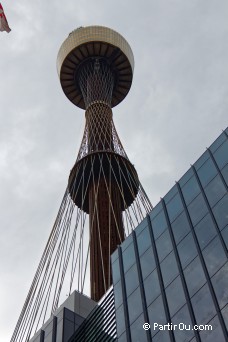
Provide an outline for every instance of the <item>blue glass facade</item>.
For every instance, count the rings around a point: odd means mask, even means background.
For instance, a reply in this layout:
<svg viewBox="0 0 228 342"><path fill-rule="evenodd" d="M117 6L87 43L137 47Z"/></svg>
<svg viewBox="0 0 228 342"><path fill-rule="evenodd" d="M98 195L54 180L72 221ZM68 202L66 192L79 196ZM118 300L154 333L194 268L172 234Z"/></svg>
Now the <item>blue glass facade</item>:
<svg viewBox="0 0 228 342"><path fill-rule="evenodd" d="M228 171L228 129L226 129L210 147L185 174L123 243L112 256L112 266L118 340L120 342L130 341L134 342L155 341L228 341L227 331L228 325ZM150 330L144 330L142 325L146 322L150 324ZM212 331L210 327L203 329L203 325L212 325Z"/></svg>

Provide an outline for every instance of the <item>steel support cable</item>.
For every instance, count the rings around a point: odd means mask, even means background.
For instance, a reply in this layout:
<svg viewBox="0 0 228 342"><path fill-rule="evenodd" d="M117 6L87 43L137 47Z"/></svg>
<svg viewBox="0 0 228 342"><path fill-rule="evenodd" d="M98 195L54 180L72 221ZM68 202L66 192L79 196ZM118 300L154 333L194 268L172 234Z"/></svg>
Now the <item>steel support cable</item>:
<svg viewBox="0 0 228 342"><path fill-rule="evenodd" d="M99 188L100 181L101 169L101 165L100 163L99 173L98 177L97 190L94 194L96 194L95 199L96 197L95 203L96 219L97 219L98 227L99 243L100 247L101 259L102 267L103 279L105 292L106 292L106 288L105 275L104 267L103 252L101 246L100 228L99 219L97 204L97 200ZM93 179L95 185L94 173L93 174ZM94 188L95 191L96 187L96 185Z"/></svg>
<svg viewBox="0 0 228 342"><path fill-rule="evenodd" d="M74 268L76 264L77 259L77 255L76 258L76 262L75 259L75 255L76 241L76 237L75 235L74 241L73 252L72 261L70 282L69 295L71 294L72 288L74 277ZM77 206L76 222L75 221L74 233L72 234L76 234L77 229L78 225L78 223L80 220L80 216L82 215L82 211Z"/></svg>
<svg viewBox="0 0 228 342"><path fill-rule="evenodd" d="M30 336L32 329L36 319L37 314L41 304L48 282L51 277L51 273L54 267L53 275L54 273L55 275L55 270L57 266L58 261L58 257L62 247L62 239L60 239L59 245L57 248L56 254L54 258L54 260L51 264L51 261L53 253L49 257L43 277L42 281L40 285L38 293L36 295L36 299L31 313L30 314L30 322L28 330L29 331L28 336ZM65 228L65 222L66 212L65 215L63 223L61 223ZM70 202L68 202L68 206L67 211L68 212ZM62 235L63 237L64 230L63 228L62 231ZM50 265L52 265L50 272L49 269Z"/></svg>
<svg viewBox="0 0 228 342"><path fill-rule="evenodd" d="M38 292L37 295L33 310L37 310L34 308L39 308L47 285L51 277L51 272L53 271L53 273L55 272L55 268L54 267L54 272L53 269L54 265L58 262L58 254L55 256L53 261L52 262L52 257L55 250L55 248L54 247L53 252L50 256L49 254L49 259L46 263L46 267L40 287ZM61 230L64 231L61 227L63 226L64 227L65 226L65 222L69 208L69 207L71 204L68 200L67 208L66 212L65 210L64 220L60 222L60 228L59 233ZM59 248L61 248L61 244L60 244L62 240L60 240L59 247L57 247L57 251L56 253L58 253ZM55 241L58 242L58 239ZM50 266L51 264L51 268L50 270Z"/></svg>
<svg viewBox="0 0 228 342"><path fill-rule="evenodd" d="M56 219L52 229L51 234L46 245L40 261L31 286L25 302L20 315L18 321L11 339L11 342L15 341L19 334L20 335L22 330L22 335L24 330L23 326L26 324L26 320L28 313L29 308L31 305L31 300L34 296L35 291L41 275L42 274L42 270L45 264L45 260L46 256L49 251L50 244L53 236L55 232L56 227L62 208L65 204L65 203L67 196L67 192L66 190L59 210L59 211Z"/></svg>
<svg viewBox="0 0 228 342"><path fill-rule="evenodd" d="M88 182L86 190L87 192L88 185L93 172L92 172L94 165L95 160L95 156L91 156L89 157L91 161L91 168L88 180ZM75 265L73 272L73 276L72 281L70 286L71 288L72 284L76 268L77 264L77 262L76 260ZM94 218L94 216L92 219L92 223ZM78 260L78 252L77 254L77 258Z"/></svg>
<svg viewBox="0 0 228 342"><path fill-rule="evenodd" d="M109 199L111 206L112 211L115 222L116 228L117 226L117 230L119 237L120 241L122 241L120 231L119 233L119 229L117 221L115 214L115 212L113 206L111 195L108 188L106 179L105 175L101 161L100 159L100 163L102 170L104 178L105 185L108 193ZM112 167L110 161L110 159L108 159L109 161L110 167ZM103 155L102 156L103 158Z"/></svg>
<svg viewBox="0 0 228 342"><path fill-rule="evenodd" d="M52 313L53 312L57 309L58 303L58 290L57 290L59 286L60 276L66 255L66 251L68 246L69 237L70 229L70 225L73 212L73 210L70 212L71 216L67 218L67 221L63 231L65 231L65 233L63 239L63 244L61 252L59 254L58 261L60 260L59 266L58 268L58 272L54 294L52 309ZM72 204L72 208L74 209L74 207Z"/></svg>
<svg viewBox="0 0 228 342"><path fill-rule="evenodd" d="M116 182L118 189L122 197L122 199L126 207L127 207L127 205L125 199L124 194L121 190L121 188L118 182L118 180L114 170L111 163L110 164L110 168L112 169L112 173ZM131 216L130 219L131 221Z"/></svg>

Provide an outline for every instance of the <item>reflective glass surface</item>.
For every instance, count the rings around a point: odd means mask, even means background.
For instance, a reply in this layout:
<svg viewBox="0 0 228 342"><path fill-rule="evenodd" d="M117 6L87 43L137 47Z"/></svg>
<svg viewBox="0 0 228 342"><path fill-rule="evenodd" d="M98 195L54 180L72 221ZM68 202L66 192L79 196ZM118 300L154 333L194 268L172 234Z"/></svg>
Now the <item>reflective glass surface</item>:
<svg viewBox="0 0 228 342"><path fill-rule="evenodd" d="M186 204L188 205L200 192L200 188L196 179L195 176L192 176L190 180L182 187L182 191L185 201Z"/></svg>
<svg viewBox="0 0 228 342"><path fill-rule="evenodd" d="M199 257L196 257L186 268L184 271L184 274L188 289L190 297L191 297L205 284L206 280L204 273Z"/></svg>
<svg viewBox="0 0 228 342"><path fill-rule="evenodd" d="M157 272L156 268L144 281L144 287L146 299L147 305L148 307L160 293L160 287Z"/></svg>
<svg viewBox="0 0 228 342"><path fill-rule="evenodd" d="M182 187L194 174L194 172L192 168L190 168L181 178L179 181L180 186Z"/></svg>
<svg viewBox="0 0 228 342"><path fill-rule="evenodd" d="M142 308L142 301L141 297L140 290L138 287L128 298L128 304L129 316L130 324L134 322L138 316L142 313L143 309Z"/></svg>
<svg viewBox="0 0 228 342"><path fill-rule="evenodd" d="M146 332L142 327L145 322L144 316L142 313L135 322L130 326L131 334L131 342L147 342L147 337ZM126 340L124 341L126 342Z"/></svg>
<svg viewBox="0 0 228 342"><path fill-rule="evenodd" d="M176 185L174 185L165 196L164 199L165 203L167 204L174 196L174 195L178 193L178 189Z"/></svg>
<svg viewBox="0 0 228 342"><path fill-rule="evenodd" d="M218 237L217 237L211 241L207 247L203 250L203 254L207 269L210 275L211 276L216 273L221 266L225 263L227 259L221 243Z"/></svg>
<svg viewBox="0 0 228 342"><path fill-rule="evenodd" d="M216 151L214 154L214 157L220 169L222 169L228 162L228 140L226 140Z"/></svg>
<svg viewBox="0 0 228 342"><path fill-rule="evenodd" d="M225 195L226 191L226 189L219 175L218 175L206 186L205 191L206 195L211 207L212 207Z"/></svg>
<svg viewBox="0 0 228 342"><path fill-rule="evenodd" d="M117 331L118 336L119 336L126 330L125 326L125 322L124 309L122 304L116 311Z"/></svg>
<svg viewBox="0 0 228 342"><path fill-rule="evenodd" d="M139 282L137 268L136 264L135 263L125 274L125 277L126 291L128 297L139 285Z"/></svg>
<svg viewBox="0 0 228 342"><path fill-rule="evenodd" d="M122 257L123 255L123 260L124 272L125 272L136 262L135 257L135 255L133 243L132 242L124 252L123 250Z"/></svg>
<svg viewBox="0 0 228 342"><path fill-rule="evenodd" d="M122 287L121 282L118 282L114 287L114 291L115 307L117 308L122 304L123 300L122 291Z"/></svg>
<svg viewBox="0 0 228 342"><path fill-rule="evenodd" d="M180 198L179 194L176 194L170 201L167 205L168 217L169 215L170 222L173 222L176 217L183 211L183 205Z"/></svg>
<svg viewBox="0 0 228 342"><path fill-rule="evenodd" d="M154 323L163 324L165 324L166 320L164 308L161 295L148 307L148 310L149 322L152 327L154 327ZM156 334L159 331L157 330L159 329L155 330L152 328L151 327L151 332L152 336Z"/></svg>
<svg viewBox="0 0 228 342"><path fill-rule="evenodd" d="M202 324L206 324L216 313L216 312L209 289L207 284L205 284L192 298L191 300L196 319L198 325Z"/></svg>
<svg viewBox="0 0 228 342"><path fill-rule="evenodd" d="M228 331L228 305L226 305L222 310L222 315L227 329Z"/></svg>
<svg viewBox="0 0 228 342"><path fill-rule="evenodd" d="M222 233L222 236L224 241L226 245L227 250L228 248L228 226L224 228L221 233Z"/></svg>
<svg viewBox="0 0 228 342"><path fill-rule="evenodd" d="M175 337L175 342L178 342L189 341L194 337L194 333L192 330L192 324L190 316L187 305L185 304L174 316L172 319L172 324L178 325L178 327L175 327L174 333ZM180 330L179 328L180 326Z"/></svg>
<svg viewBox="0 0 228 342"><path fill-rule="evenodd" d="M223 229L227 224L228 226L228 215L227 211L228 205L228 194L226 194L215 206L213 209L213 212L218 225L220 229Z"/></svg>
<svg viewBox="0 0 228 342"><path fill-rule="evenodd" d="M164 330L159 332L153 337L153 342L170 342L170 337L169 332L168 330Z"/></svg>
<svg viewBox="0 0 228 342"><path fill-rule="evenodd" d="M187 266L196 256L197 255L197 251L193 237L191 231L179 244L177 247L181 263L183 268Z"/></svg>
<svg viewBox="0 0 228 342"><path fill-rule="evenodd" d="M217 170L211 158L205 162L197 172L201 183L203 187L207 185L217 174Z"/></svg>
<svg viewBox="0 0 228 342"><path fill-rule="evenodd" d="M181 239L189 233L190 229L189 223L185 212L184 212L180 214L172 224L172 228L175 240L177 244L179 243Z"/></svg>
<svg viewBox="0 0 228 342"><path fill-rule="evenodd" d="M161 263L160 265L164 284L165 288L172 280L174 280L179 273L175 256L173 250Z"/></svg>
<svg viewBox="0 0 228 342"><path fill-rule="evenodd" d="M180 276L179 276L166 288L166 292L169 309L171 317L183 306L186 300L185 301L185 297L182 285L180 278Z"/></svg>
<svg viewBox="0 0 228 342"><path fill-rule="evenodd" d="M210 155L208 151L206 150L194 164L194 166L196 169L197 171L206 161L206 160L210 158Z"/></svg>
<svg viewBox="0 0 228 342"><path fill-rule="evenodd" d="M188 209L193 225L195 225L204 217L207 212L207 207L203 197L202 194L200 194L189 204Z"/></svg>
<svg viewBox="0 0 228 342"><path fill-rule="evenodd" d="M119 259L115 259L117 260L113 263L112 264L112 272L113 284L116 284L120 279L120 272L119 263Z"/></svg>
<svg viewBox="0 0 228 342"><path fill-rule="evenodd" d="M151 240L149 231L149 227L147 226L141 233L137 238L137 242L139 255L142 255L151 245Z"/></svg>
<svg viewBox="0 0 228 342"><path fill-rule="evenodd" d="M195 230L197 237L197 239L200 245L201 249L202 249L216 236L217 232L211 217L210 214L208 214L195 226Z"/></svg>
<svg viewBox="0 0 228 342"><path fill-rule="evenodd" d="M214 153L219 147L220 146L224 143L223 142L227 140L226 136L223 132L212 144L210 147L211 152Z"/></svg>
<svg viewBox="0 0 228 342"><path fill-rule="evenodd" d="M151 246L140 258L141 269L142 273L142 277L145 278L153 271L156 266L155 263L154 255Z"/></svg>
<svg viewBox="0 0 228 342"><path fill-rule="evenodd" d="M228 164L221 170L223 171L221 171L225 181L228 186Z"/></svg>
<svg viewBox="0 0 228 342"><path fill-rule="evenodd" d="M162 210L152 221L152 225L154 236L155 239L161 235L167 227L167 224L164 212Z"/></svg>
<svg viewBox="0 0 228 342"><path fill-rule="evenodd" d="M228 263L226 263L212 278L212 282L219 304L220 308L224 308L223 307L228 304Z"/></svg>
<svg viewBox="0 0 228 342"><path fill-rule="evenodd" d="M209 342L214 342L216 341L221 342L225 342L227 341L224 336L220 323L218 319L218 317L217 315L207 324L212 326L212 329L205 329L200 331L200 336L202 340L202 341Z"/></svg>
<svg viewBox="0 0 228 342"><path fill-rule="evenodd" d="M172 245L169 232L168 229L156 240L156 243L159 260L161 261L170 253L172 249Z"/></svg>

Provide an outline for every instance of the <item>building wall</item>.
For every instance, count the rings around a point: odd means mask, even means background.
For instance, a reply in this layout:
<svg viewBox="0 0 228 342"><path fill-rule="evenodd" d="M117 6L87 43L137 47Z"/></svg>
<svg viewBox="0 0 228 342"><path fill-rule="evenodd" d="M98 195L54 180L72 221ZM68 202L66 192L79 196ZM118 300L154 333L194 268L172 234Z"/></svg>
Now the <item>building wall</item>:
<svg viewBox="0 0 228 342"><path fill-rule="evenodd" d="M210 147L183 176L127 239L122 244L112 256L112 266L118 338L118 342L133 341L161 341L227 341L228 315L228 162L228 129L226 129ZM167 326L162 329L154 328L154 322L163 325L169 323L178 325L175 329ZM193 330L193 325L212 325L212 330ZM150 323L150 329L146 331L142 327L145 322ZM189 330L181 330L184 326L178 323L184 323Z"/></svg>

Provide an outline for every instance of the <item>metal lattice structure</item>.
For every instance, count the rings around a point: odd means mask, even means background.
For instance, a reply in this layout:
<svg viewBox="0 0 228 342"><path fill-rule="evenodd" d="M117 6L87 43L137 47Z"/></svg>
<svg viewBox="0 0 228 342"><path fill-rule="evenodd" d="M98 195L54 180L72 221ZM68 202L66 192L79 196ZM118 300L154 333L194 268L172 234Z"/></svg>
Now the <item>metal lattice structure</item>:
<svg viewBox="0 0 228 342"><path fill-rule="evenodd" d="M14 332L11 342L28 341L31 336L52 312L56 310L64 292L70 293L75 288L81 292L88 292L88 278L90 278L90 288L91 298L98 302L112 283L110 264L110 256L117 247L125 238L141 221L152 208L151 204L139 181L136 170L129 160L116 131L113 121L112 107L121 102L128 92L132 81L134 61L132 52L130 47L124 38L116 32L105 27L91 26L73 31L60 48L57 61L57 66L63 91L72 102L79 107L85 109L86 122L82 141L76 161L70 173L67 188L54 225Z"/></svg>

